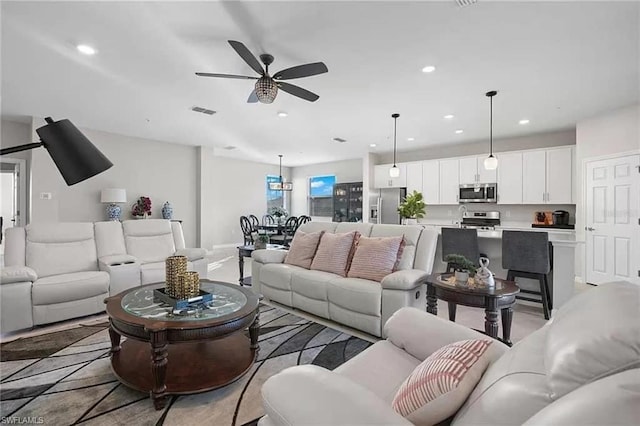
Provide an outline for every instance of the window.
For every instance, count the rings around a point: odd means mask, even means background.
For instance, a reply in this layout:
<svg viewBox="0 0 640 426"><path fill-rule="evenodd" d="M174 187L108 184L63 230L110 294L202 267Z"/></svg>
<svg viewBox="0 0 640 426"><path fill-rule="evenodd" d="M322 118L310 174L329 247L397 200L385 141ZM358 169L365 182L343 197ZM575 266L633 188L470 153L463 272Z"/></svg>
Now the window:
<svg viewBox="0 0 640 426"><path fill-rule="evenodd" d="M269 183L276 182L280 182L280 177L273 175L267 175L266 180L266 187L267 209L268 213L269 209L275 206L280 207L284 207L284 201L283 197L284 195L284 191L276 190L269 190Z"/></svg>
<svg viewBox="0 0 640 426"><path fill-rule="evenodd" d="M315 176L309 178L309 212L310 216L316 216L333 217L333 189L336 179L334 175L328 175L324 176Z"/></svg>

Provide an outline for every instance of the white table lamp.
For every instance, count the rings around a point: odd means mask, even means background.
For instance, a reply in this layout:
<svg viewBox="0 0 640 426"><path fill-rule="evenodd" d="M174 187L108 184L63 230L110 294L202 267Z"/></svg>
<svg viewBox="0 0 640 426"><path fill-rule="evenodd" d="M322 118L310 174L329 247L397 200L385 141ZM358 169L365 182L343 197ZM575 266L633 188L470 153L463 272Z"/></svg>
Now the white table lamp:
<svg viewBox="0 0 640 426"><path fill-rule="evenodd" d="M124 203L127 201L126 194L126 190L117 188L109 188L101 190L101 203L107 203L108 205L106 209L107 215L108 220L120 220L121 216L121 207L116 203Z"/></svg>

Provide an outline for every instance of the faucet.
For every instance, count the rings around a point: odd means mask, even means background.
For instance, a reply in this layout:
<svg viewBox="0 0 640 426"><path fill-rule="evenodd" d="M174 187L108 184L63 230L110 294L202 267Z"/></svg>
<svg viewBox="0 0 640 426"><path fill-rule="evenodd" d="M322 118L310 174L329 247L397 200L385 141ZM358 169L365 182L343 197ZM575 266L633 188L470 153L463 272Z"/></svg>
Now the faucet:
<svg viewBox="0 0 640 426"><path fill-rule="evenodd" d="M462 204L461 204L458 209L459 213L459 217L458 226L460 229L462 226L462 221L464 214L465 213L467 212L467 208L466 205Z"/></svg>

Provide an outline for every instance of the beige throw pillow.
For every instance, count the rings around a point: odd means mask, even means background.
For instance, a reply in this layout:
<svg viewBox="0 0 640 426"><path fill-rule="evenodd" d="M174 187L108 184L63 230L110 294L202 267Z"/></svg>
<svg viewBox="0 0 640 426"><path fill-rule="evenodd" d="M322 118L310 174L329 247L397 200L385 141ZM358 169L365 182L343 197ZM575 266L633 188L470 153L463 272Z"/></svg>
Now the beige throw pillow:
<svg viewBox="0 0 640 426"><path fill-rule="evenodd" d="M490 354L486 351L493 341L486 339L475 339L456 342L445 346L432 354L419 365L414 370L401 386L397 392L392 403L393 409L415 425L422 426L434 425L455 414L472 392L490 362Z"/></svg>
<svg viewBox="0 0 640 426"><path fill-rule="evenodd" d="M350 232L337 234L325 233L322 237L310 269L323 271L333 273L345 277L347 273L349 263L355 242L360 235L356 230Z"/></svg>
<svg viewBox="0 0 640 426"><path fill-rule="evenodd" d="M315 254L318 247L318 244L324 231L322 231L307 233L297 230L290 245L289 250L285 258L284 263L301 267L309 270Z"/></svg>
<svg viewBox="0 0 640 426"><path fill-rule="evenodd" d="M404 246L404 236L396 237L360 237L347 275L351 278L361 278L380 282L386 276L392 273L396 268L402 253Z"/></svg>

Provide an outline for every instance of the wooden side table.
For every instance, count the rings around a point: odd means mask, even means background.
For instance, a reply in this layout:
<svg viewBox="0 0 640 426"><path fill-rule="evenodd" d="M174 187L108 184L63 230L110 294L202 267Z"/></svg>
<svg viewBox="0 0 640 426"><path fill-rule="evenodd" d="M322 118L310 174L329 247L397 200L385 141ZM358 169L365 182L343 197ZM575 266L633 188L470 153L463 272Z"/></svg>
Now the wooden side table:
<svg viewBox="0 0 640 426"><path fill-rule="evenodd" d="M515 282L495 278L496 286L492 288L469 286L464 286L454 282L451 274L436 273L429 276L427 280L427 312L437 315L437 301L440 299L448 302L450 320L455 321L457 304L471 307L484 308L485 312L485 333L491 337L498 339L498 310L501 314L503 333L502 341L511 347L510 333L513 315L512 307L515 302L515 295L521 291Z"/></svg>

